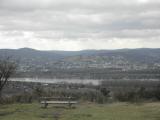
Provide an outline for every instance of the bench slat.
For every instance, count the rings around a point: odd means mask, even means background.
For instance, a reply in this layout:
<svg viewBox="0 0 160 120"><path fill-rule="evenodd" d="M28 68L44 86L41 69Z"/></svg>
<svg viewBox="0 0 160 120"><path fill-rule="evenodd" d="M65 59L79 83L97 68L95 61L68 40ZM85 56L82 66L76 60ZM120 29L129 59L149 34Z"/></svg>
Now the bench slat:
<svg viewBox="0 0 160 120"><path fill-rule="evenodd" d="M41 101L41 104L77 104L79 102L75 101Z"/></svg>

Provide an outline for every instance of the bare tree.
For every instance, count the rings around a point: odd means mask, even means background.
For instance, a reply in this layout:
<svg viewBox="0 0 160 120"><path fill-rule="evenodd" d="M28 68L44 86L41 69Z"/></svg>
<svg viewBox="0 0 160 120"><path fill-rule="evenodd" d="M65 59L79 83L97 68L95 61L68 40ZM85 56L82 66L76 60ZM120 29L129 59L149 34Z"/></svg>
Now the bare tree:
<svg viewBox="0 0 160 120"><path fill-rule="evenodd" d="M0 59L0 96L1 98L1 94L4 87L11 76L15 71L16 69L17 64L12 60L11 61L10 57L8 57L6 58Z"/></svg>

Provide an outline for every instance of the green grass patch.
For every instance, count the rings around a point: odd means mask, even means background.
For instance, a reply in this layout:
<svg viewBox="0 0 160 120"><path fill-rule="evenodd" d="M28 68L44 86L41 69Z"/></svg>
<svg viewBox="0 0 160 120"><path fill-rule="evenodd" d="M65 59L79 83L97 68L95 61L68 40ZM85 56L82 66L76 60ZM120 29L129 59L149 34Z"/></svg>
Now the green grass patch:
<svg viewBox="0 0 160 120"><path fill-rule="evenodd" d="M63 107L59 108L51 106L50 105L47 109L41 108L41 105L37 103L33 103L31 104L16 104L0 105L0 120L160 120L160 103L151 103L137 104L123 103L103 104L102 105L90 103L90 104L85 103L83 104L79 104L76 108L72 109L64 108Z"/></svg>

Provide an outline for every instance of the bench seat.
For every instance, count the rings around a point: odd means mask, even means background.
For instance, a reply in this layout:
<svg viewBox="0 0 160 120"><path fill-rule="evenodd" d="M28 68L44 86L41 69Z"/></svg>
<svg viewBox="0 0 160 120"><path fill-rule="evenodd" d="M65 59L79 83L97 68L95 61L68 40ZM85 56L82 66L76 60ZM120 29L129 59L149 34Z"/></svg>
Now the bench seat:
<svg viewBox="0 0 160 120"><path fill-rule="evenodd" d="M50 104L60 104L58 105L64 104L68 104L70 108L73 104L75 104L79 103L72 98L74 97L43 97L40 103L43 104L44 104L44 108L48 108L46 107Z"/></svg>
<svg viewBox="0 0 160 120"><path fill-rule="evenodd" d="M41 104L77 104L79 102L75 101L41 101Z"/></svg>

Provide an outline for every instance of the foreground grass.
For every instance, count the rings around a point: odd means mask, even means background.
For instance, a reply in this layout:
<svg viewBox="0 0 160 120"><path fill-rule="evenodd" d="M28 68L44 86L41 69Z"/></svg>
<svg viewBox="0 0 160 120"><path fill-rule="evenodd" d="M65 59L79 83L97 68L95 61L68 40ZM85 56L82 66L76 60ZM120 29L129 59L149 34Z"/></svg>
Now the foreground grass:
<svg viewBox="0 0 160 120"><path fill-rule="evenodd" d="M118 103L101 105L97 104L82 104L78 105L75 109L61 108L57 108L50 106L49 108L45 109L41 108L41 105L37 103L33 103L31 104L16 104L4 105L0 105L0 120L160 120L160 103L152 103L136 104Z"/></svg>

